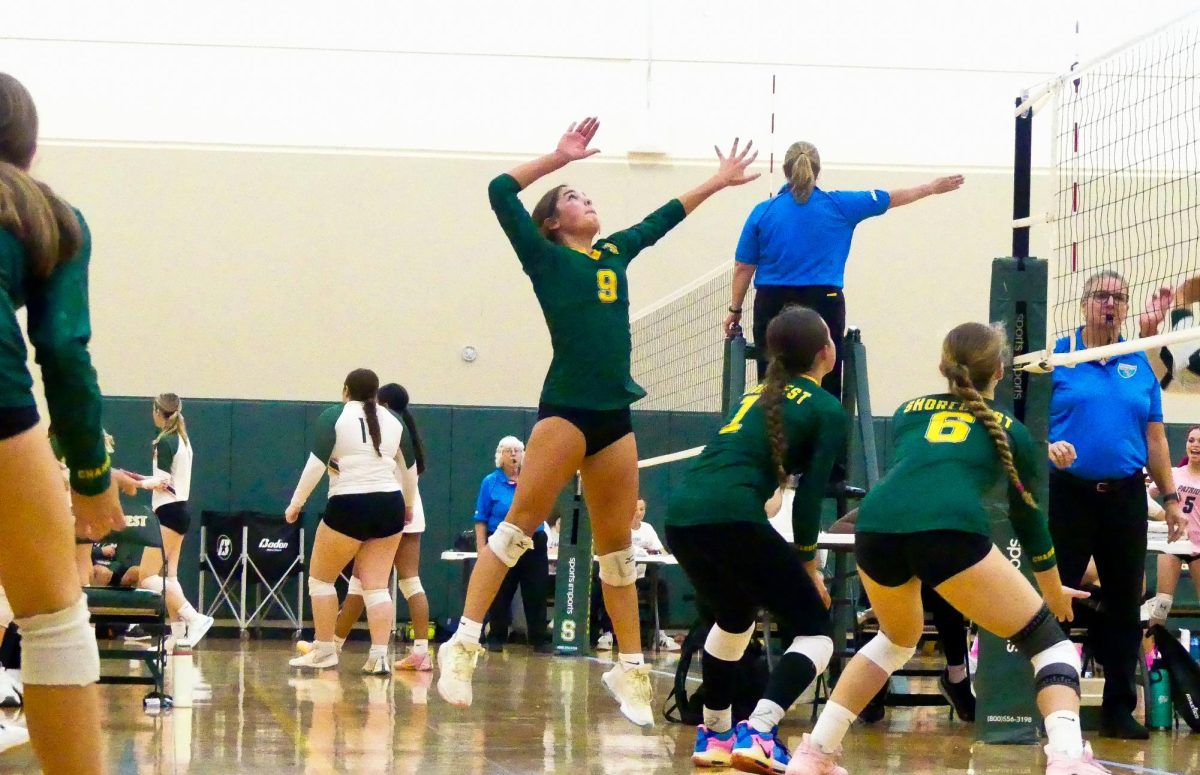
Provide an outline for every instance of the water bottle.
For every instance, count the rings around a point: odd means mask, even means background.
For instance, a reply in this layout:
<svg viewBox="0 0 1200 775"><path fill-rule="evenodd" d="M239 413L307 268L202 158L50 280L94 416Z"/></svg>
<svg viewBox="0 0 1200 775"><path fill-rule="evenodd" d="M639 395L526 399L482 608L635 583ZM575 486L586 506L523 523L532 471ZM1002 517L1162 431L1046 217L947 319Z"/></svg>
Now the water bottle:
<svg viewBox="0 0 1200 775"><path fill-rule="evenodd" d="M1149 673L1149 695L1147 703L1146 719L1148 728L1155 730L1168 730L1172 727L1173 719L1173 708L1170 696L1169 676L1160 658L1155 658Z"/></svg>
<svg viewBox="0 0 1200 775"><path fill-rule="evenodd" d="M194 678L193 657L190 646L185 643L177 642L174 649L168 658L166 681L168 694L172 695L173 707L180 708L191 708L193 703Z"/></svg>

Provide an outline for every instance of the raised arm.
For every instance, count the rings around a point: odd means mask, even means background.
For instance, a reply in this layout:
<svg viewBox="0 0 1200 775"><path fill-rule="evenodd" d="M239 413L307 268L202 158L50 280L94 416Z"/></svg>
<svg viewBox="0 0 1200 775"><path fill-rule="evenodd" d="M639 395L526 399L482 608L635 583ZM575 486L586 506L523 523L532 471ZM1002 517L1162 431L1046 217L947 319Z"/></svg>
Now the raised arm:
<svg viewBox="0 0 1200 775"><path fill-rule="evenodd" d="M728 156L724 155L718 147L714 146L719 160L718 170L709 178L698 186L685 193L678 198L684 209L685 214L689 214L714 193L730 186L739 186L757 179L761 173L746 174L746 169L757 159L757 151L752 152L753 142L748 142L743 150L739 150L739 139L735 139Z"/></svg>
<svg viewBox="0 0 1200 775"><path fill-rule="evenodd" d="M577 123L572 123L560 139L555 151L519 165L508 172L522 190L540 178L561 168L573 161L583 159L599 153L599 149L587 148L598 130L599 122L596 117L588 117Z"/></svg>
<svg viewBox="0 0 1200 775"><path fill-rule="evenodd" d="M918 201L932 195L947 193L958 189L964 184L964 177L960 175L952 175L934 179L929 182L915 187L900 189L888 192L890 197L889 210Z"/></svg>

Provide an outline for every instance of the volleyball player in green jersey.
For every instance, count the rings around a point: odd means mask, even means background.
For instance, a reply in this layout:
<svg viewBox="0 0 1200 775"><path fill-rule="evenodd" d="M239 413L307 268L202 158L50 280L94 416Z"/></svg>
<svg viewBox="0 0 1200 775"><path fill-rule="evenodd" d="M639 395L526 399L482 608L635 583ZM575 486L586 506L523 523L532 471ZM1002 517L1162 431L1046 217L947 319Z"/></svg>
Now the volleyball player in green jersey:
<svg viewBox="0 0 1200 775"><path fill-rule="evenodd" d="M1003 375L1006 351L1003 332L979 323L965 323L950 331L943 343L940 371L949 381L949 392L917 398L902 404L892 419L896 450L893 468L862 502L857 523L855 547L858 572L880 623L880 633L857 652L840 678L815 727L794 754L786 775L847 775L837 763L841 742L851 723L892 674L912 657L924 627L921 584L931 586L950 604L981 627L1006 640L1033 662L1038 705L1048 735L1046 775L1093 775L1109 772L1096 762L1081 736L1079 719L1080 657L1056 620L1072 620L1072 598L1087 595L1061 585L1045 513L1031 495L1046 469L1046 461L1025 426L993 405L995 387ZM1042 596L991 542L985 497L1009 492L1011 523L1032 566Z"/></svg>
<svg viewBox="0 0 1200 775"><path fill-rule="evenodd" d="M604 676L604 684L619 700L623 714L639 725L653 725L649 676L641 652L631 528L638 491L637 453L628 406L646 394L630 377L631 346L626 267L643 249L650 247L714 192L758 178L745 172L757 155L735 142L728 158L718 151L720 167L707 181L655 211L638 225L597 240L600 224L591 200L576 188L560 184L544 194L530 215L517 197L519 192L543 176L600 151L588 147L600 126L596 118L587 118L564 133L554 152L520 165L489 183L490 203L533 287L549 328L554 355L541 394L537 422L528 441L524 466L509 515L489 539L470 577L462 619L454 636L438 652L440 696L462 708L471 705L471 679L478 654L481 623L507 572L532 545L530 536L545 521L564 486L579 472L592 525L604 597L618 643L618 664Z"/></svg>
<svg viewBox="0 0 1200 775"><path fill-rule="evenodd" d="M704 722L698 729L692 761L702 767L729 766L755 773L782 773L789 760L786 747L776 737L778 723L803 690L825 669L833 653L827 593L815 557L821 507L829 476L846 443L846 416L839 401L819 385L836 364L836 348L826 324L816 310L790 305L771 321L765 333L768 362L763 383L746 395L691 467L680 487L672 494L666 522L666 540L695 589L698 608L714 620L703 652ZM736 666L751 639L759 607L765 607L794 638L771 673L766 691L749 718L734 725L731 706L738 674ZM800 474L792 509L795 545L789 544L768 521L763 504L793 474Z"/></svg>
<svg viewBox="0 0 1200 775"><path fill-rule="evenodd" d="M105 770L95 683L99 675L99 656L84 597L73 564L73 528L93 539L125 526L101 430L101 396L87 346L91 334L87 295L90 236L80 214L27 174L37 147L37 112L29 92L13 77L0 73L0 478L0 576L22 634L22 671L25 712L34 749L45 773L96 773ZM22 306L28 306L28 333L41 368L46 399L68 466L74 517L63 494L59 470L45 432L36 428L39 421L24 340L15 312Z"/></svg>

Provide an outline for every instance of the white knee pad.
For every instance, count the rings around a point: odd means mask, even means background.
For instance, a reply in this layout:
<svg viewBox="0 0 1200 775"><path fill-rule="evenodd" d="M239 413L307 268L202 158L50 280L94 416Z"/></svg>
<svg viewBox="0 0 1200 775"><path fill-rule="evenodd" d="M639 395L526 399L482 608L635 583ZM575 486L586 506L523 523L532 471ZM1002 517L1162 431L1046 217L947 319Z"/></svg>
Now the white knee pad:
<svg viewBox="0 0 1200 775"><path fill-rule="evenodd" d="M901 647L891 642L883 632L880 632L858 652L867 658L890 675L901 668L912 658L916 651L916 647Z"/></svg>
<svg viewBox="0 0 1200 775"><path fill-rule="evenodd" d="M1082 665L1079 654L1074 644L1065 639L1036 654L1030 659L1035 673L1035 689L1038 691L1049 686L1058 685L1069 686L1078 694L1080 690L1080 673Z"/></svg>
<svg viewBox="0 0 1200 775"><path fill-rule="evenodd" d="M161 594L165 594L165 579L159 575L153 575L140 579L138 586L141 589Z"/></svg>
<svg viewBox="0 0 1200 775"><path fill-rule="evenodd" d="M55 612L16 619L22 638L22 678L26 685L65 686L86 686L98 681L100 670L98 649L86 602L86 597L81 595L74 604Z"/></svg>
<svg viewBox="0 0 1200 775"><path fill-rule="evenodd" d="M488 539L487 544L492 551L507 567L512 568L524 553L533 547L533 541L520 528L509 522L502 522Z"/></svg>
<svg viewBox="0 0 1200 775"><path fill-rule="evenodd" d="M731 633L723 630L715 623L710 630L704 645L704 652L722 661L735 662L742 658L754 632L754 624L743 633Z"/></svg>
<svg viewBox="0 0 1200 775"><path fill-rule="evenodd" d="M308 581L308 587L309 593L311 598L326 597L337 597L337 592L336 588L333 583L320 580L313 576L309 576Z"/></svg>
<svg viewBox="0 0 1200 775"><path fill-rule="evenodd" d="M392 600L389 590L385 588L380 589L363 590L363 598L366 609L381 605L391 604Z"/></svg>
<svg viewBox="0 0 1200 775"><path fill-rule="evenodd" d="M832 639L827 636L797 636L786 650L787 653L797 653L806 656L816 666L816 675L821 675L826 669L833 654L834 646Z"/></svg>
<svg viewBox="0 0 1200 775"><path fill-rule="evenodd" d="M605 583L615 587L629 586L636 582L637 572L635 558L635 551L631 546L599 557L599 578Z"/></svg>
<svg viewBox="0 0 1200 775"><path fill-rule="evenodd" d="M356 576L351 576L351 577L348 583L348 595L352 595L363 596L363 588L360 579Z"/></svg>
<svg viewBox="0 0 1200 775"><path fill-rule="evenodd" d="M408 600L419 594L424 594L424 589L418 576L408 578L400 579L398 583L399 590L404 599Z"/></svg>
<svg viewBox="0 0 1200 775"><path fill-rule="evenodd" d="M0 629L4 628L13 621L14 615L6 595L2 587L0 587Z"/></svg>

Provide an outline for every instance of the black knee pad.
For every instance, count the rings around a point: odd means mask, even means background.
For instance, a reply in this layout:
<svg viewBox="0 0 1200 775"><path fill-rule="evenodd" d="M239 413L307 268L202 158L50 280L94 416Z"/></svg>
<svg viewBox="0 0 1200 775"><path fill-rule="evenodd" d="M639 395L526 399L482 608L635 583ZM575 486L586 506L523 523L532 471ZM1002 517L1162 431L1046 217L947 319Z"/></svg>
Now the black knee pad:
<svg viewBox="0 0 1200 775"><path fill-rule="evenodd" d="M1078 653L1048 609L1045 605L1017 635L1010 639L1014 646L1031 661L1035 674L1035 689L1039 691L1047 687L1058 685L1068 686L1080 695L1080 661Z"/></svg>

